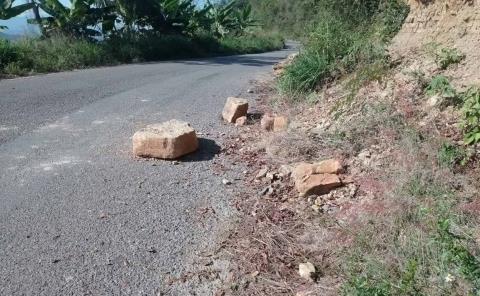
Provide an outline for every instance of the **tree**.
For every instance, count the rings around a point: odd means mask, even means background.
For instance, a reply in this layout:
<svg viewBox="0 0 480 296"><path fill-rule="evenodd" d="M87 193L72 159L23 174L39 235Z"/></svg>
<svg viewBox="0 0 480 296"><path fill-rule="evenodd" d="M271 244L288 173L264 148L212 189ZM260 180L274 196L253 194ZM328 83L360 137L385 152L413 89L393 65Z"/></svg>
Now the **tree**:
<svg viewBox="0 0 480 296"><path fill-rule="evenodd" d="M28 10L32 9L35 5L31 3L20 4L20 5L13 6L15 1L15 0L0 0L0 19L3 20L7 20L17 16ZM3 26L0 26L0 29L4 29L7 27Z"/></svg>
<svg viewBox="0 0 480 296"><path fill-rule="evenodd" d="M46 35L53 34L60 34L69 35L75 37L92 37L101 35L101 31L105 32L113 28L116 17L114 11L113 6L97 7L95 0L71 0L71 7L67 7L57 0L39 0L37 5L50 16L32 19L29 19L29 23L39 24Z"/></svg>

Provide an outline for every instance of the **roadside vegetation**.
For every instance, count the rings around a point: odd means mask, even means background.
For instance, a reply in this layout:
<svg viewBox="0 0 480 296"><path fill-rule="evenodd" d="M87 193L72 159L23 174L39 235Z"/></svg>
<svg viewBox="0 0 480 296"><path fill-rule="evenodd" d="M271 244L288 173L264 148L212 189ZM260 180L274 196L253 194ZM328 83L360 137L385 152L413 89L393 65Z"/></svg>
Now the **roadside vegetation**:
<svg viewBox="0 0 480 296"><path fill-rule="evenodd" d="M290 185L278 185L269 195L243 200L246 220L237 231L232 249L249 280L239 280L237 284L247 286L247 295L480 295L480 201L478 197L478 187L480 128L480 91L478 85L455 84L455 78L468 76L458 74L469 55L451 46L432 43L409 56L391 58L387 50L391 40L401 28L410 9L401 1L392 0L330 1L270 1L250 0L257 17L268 29L302 41L304 45L299 54L280 73L273 86L263 87L261 96L273 98L265 109L277 114L295 113L290 132L275 135L259 131L255 152L242 157L269 164L273 176L287 164L294 164L300 161L311 163L337 156L344 160L352 192L339 190L323 196L311 196L300 198ZM310 281L299 278L298 265L309 261L318 268ZM453 38L449 31L443 32L439 29L440 34ZM258 152L259 145L264 145L263 154ZM268 180L260 186L268 186L273 183ZM455 77L450 75L452 69L457 71ZM434 7L436 1L426 1Z"/></svg>
<svg viewBox="0 0 480 296"><path fill-rule="evenodd" d="M8 19L29 11L34 17L28 22L38 25L41 36L37 38L27 38L16 41L0 40L0 74L23 75L34 73L41 73L121 63L162 60L179 58L263 52L283 47L283 39L277 34L264 34L259 29L259 23L253 18L251 6L237 1L212 3L208 1L203 7L198 7L193 0L107 1L73 1L68 7L56 0L37 0L24 4L15 4L15 1L3 0L0 4L0 19Z"/></svg>
<svg viewBox="0 0 480 296"><path fill-rule="evenodd" d="M362 80L368 80L378 72L382 72L389 64L385 49L388 42L400 28L408 12L408 7L400 1L394 0L368 0L356 1L344 0L340 1L327 0L323 1L301 1L297 8L291 11L290 7L298 5L285 1L275 1L274 5L255 0L253 6L265 15L264 19L266 26L293 36L302 40L304 44L304 48L294 63L288 67L279 82L279 87L282 92L293 97L303 97L310 92L321 86L323 82L327 82L342 75L357 70L359 75L363 75ZM285 19L286 23L279 24L278 19ZM271 12L276 12L280 14L275 17Z"/></svg>

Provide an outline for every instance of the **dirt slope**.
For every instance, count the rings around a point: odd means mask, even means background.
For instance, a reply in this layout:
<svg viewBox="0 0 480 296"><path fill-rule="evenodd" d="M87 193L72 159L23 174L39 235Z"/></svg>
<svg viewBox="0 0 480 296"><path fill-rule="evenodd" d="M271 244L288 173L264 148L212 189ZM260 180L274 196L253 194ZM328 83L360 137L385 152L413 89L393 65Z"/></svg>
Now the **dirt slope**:
<svg viewBox="0 0 480 296"><path fill-rule="evenodd" d="M476 0L439 0L435 1L423 0L408 0L411 10L402 29L394 39L390 49L392 53L400 56L414 58L422 55L427 45L433 42L445 46L457 48L465 55L465 59L459 67L449 70L446 74L452 77L461 86L480 83L480 73L478 69L480 65L480 1Z"/></svg>

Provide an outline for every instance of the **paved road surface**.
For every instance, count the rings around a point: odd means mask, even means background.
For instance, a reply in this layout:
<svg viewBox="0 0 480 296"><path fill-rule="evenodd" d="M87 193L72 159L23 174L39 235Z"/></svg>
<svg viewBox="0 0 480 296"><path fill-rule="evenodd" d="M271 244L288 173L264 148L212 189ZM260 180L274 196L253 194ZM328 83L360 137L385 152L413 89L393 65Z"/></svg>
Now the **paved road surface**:
<svg viewBox="0 0 480 296"><path fill-rule="evenodd" d="M216 156L222 144L222 134L230 129L218 119L226 96L246 94L250 79L271 70L271 65L287 55L288 50L264 54L110 67L0 81L0 295L163 295L189 295L196 287L183 287L180 293L164 283L172 276L177 276L188 270L194 253L210 246L231 213L228 207L231 189L222 185L223 175L215 175L217 165L223 158ZM205 137L201 141L201 152L188 157L178 165L168 162L135 160L131 154L131 135L146 124L173 119L188 120ZM199 209L213 207L216 214L200 218ZM229 173L230 178L239 173L234 167Z"/></svg>

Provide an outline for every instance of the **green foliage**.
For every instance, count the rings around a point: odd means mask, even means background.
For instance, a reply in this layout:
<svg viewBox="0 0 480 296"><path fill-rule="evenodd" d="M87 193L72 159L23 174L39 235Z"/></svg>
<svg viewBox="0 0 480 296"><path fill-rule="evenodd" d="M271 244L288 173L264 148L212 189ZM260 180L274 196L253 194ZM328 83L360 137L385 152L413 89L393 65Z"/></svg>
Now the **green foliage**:
<svg viewBox="0 0 480 296"><path fill-rule="evenodd" d="M350 0L340 1L315 1L305 6L309 7L314 6L316 13L314 22L307 22L314 28L305 41L305 49L290 67L288 67L279 82L280 90L290 95L296 95L307 93L323 82L358 69L363 69L363 73L359 76L361 80L358 84L369 78L378 79L384 71L388 64L385 48L386 43L400 27L408 11L408 7L396 0L381 1L371 0L354 1Z"/></svg>
<svg viewBox="0 0 480 296"><path fill-rule="evenodd" d="M444 70L448 68L451 65L460 63L465 57L465 55L461 53L458 49L454 48L441 47L439 43L429 43L427 46L427 51L434 57L435 61L440 68Z"/></svg>
<svg viewBox="0 0 480 296"><path fill-rule="evenodd" d="M461 95L464 102L462 109L463 118L462 127L464 131L464 141L466 145L476 144L480 142L480 88L476 87L470 87L466 92Z"/></svg>
<svg viewBox="0 0 480 296"><path fill-rule="evenodd" d="M31 3L25 3L14 6L14 4L15 0L0 0L0 19L4 20L8 20L9 19L17 16L28 10L32 9L35 5ZM1 27L4 28L6 27Z"/></svg>
<svg viewBox="0 0 480 296"><path fill-rule="evenodd" d="M126 63L142 61L154 61L178 58L195 57L205 57L215 55L220 55L261 52L267 50L280 49L283 45L283 40L278 36L253 34L243 35L238 37L228 36L222 39L218 39L211 35L205 34L199 34L193 37L178 35L166 35L152 32L150 33L115 36L102 43L95 43L81 39L69 37L55 36L44 39L26 39L15 42L0 40L0 74L23 75L31 73L43 73L119 63Z"/></svg>
<svg viewBox="0 0 480 296"><path fill-rule="evenodd" d="M480 259L473 255L464 243L464 238L454 234L450 230L451 226L451 220L447 218L448 219L441 219L438 223L438 240L446 251L447 259L450 263L456 265L460 273L473 284L473 290L476 291L477 296L480 292Z"/></svg>
<svg viewBox="0 0 480 296"><path fill-rule="evenodd" d="M451 168L458 164L464 165L467 160L467 152L462 148L449 143L444 143L441 147L438 152L437 158L440 166L445 167L449 167Z"/></svg>
<svg viewBox="0 0 480 296"><path fill-rule="evenodd" d="M436 75L438 76L434 76L426 88L426 94L430 96L438 95L444 98L451 99L453 99L457 97L457 93L456 91L451 85L447 77L446 77L442 75Z"/></svg>
<svg viewBox="0 0 480 296"><path fill-rule="evenodd" d="M409 202L403 206L402 210L381 223L372 223L362 229L358 236L354 249L347 251L352 255L348 257L346 270L347 280L343 287L344 295L479 295L480 273L479 249L472 237L461 230L464 225L460 216L455 213L457 197L445 186L414 173L407 183L414 184L417 189L412 190L410 186L403 186L396 196L398 200L402 194L408 197ZM418 183L417 179L427 180ZM436 187L446 188L438 191Z"/></svg>

